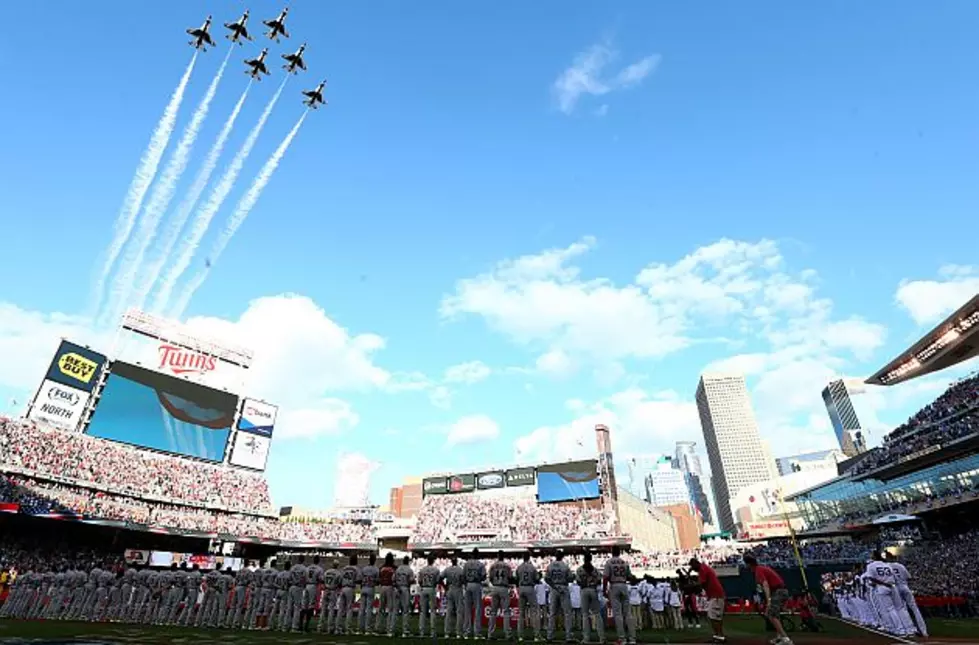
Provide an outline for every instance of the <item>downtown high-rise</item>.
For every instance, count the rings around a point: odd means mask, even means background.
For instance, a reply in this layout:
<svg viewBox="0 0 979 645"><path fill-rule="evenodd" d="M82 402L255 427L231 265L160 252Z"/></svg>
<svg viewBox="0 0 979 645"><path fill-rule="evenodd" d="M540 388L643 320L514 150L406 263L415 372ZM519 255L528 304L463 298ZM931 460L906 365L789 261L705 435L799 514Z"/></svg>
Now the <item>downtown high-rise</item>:
<svg viewBox="0 0 979 645"><path fill-rule="evenodd" d="M841 449L848 458L866 451L866 440L858 418L851 401L847 386L842 378L829 383L822 391L822 397L832 424Z"/></svg>
<svg viewBox="0 0 979 645"><path fill-rule="evenodd" d="M766 451L763 446L743 375L729 374L703 374L697 387L696 400L709 462L711 467L713 488L719 523L722 530L731 531L736 527L730 501L746 486L770 480L775 465L767 463Z"/></svg>
<svg viewBox="0 0 979 645"><path fill-rule="evenodd" d="M710 486L710 478L704 475L700 457L695 450L697 443L690 441L678 441L675 448L674 463L676 468L684 474L685 482L689 491L690 498L696 508L699 512L705 524L713 524L713 517L707 492Z"/></svg>

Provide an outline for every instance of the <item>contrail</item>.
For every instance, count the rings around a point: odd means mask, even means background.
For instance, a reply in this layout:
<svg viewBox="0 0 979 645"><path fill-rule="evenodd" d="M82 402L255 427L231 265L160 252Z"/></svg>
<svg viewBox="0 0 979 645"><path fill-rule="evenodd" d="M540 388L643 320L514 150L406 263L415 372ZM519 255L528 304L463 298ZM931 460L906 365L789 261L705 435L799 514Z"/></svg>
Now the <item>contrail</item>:
<svg viewBox="0 0 979 645"><path fill-rule="evenodd" d="M130 240L112 287L106 313L113 321L127 304L141 306L149 287L143 289L145 278L138 284L135 298L131 298L134 284L148 248L155 235L161 219L168 209L179 181L188 163L190 155L233 50L230 49L197 107L155 185L141 217L137 223L135 236Z"/></svg>
<svg viewBox="0 0 979 645"><path fill-rule="evenodd" d="M271 112L285 87L288 77L282 82L243 144L195 217L182 247L183 252L175 265L184 267L179 273L175 270L171 272L174 283L186 269L198 248L214 216L220 208L234 185L240 172ZM161 307L167 307L164 300Z"/></svg>
<svg viewBox="0 0 979 645"><path fill-rule="evenodd" d="M151 279L150 288L158 279L164 263L172 250L182 229L196 205L208 183L251 87L250 82L246 87L215 141L196 177L187 195L181 203L175 216L171 219L172 225L165 233L160 257L150 270ZM151 307L152 312L161 313L174 288L177 279L186 269L192 257L193 251L191 238L183 238L177 252L177 262L164 277ZM198 227L195 220L192 230Z"/></svg>
<svg viewBox="0 0 979 645"><path fill-rule="evenodd" d="M95 277L91 303L89 307L91 317L97 315L105 290L105 285L112 268L131 232L144 198L154 177L173 130L182 99L198 55L196 51L171 97L145 151L141 157L134 176L129 187L115 224L113 237L109 245L103 265Z"/></svg>
<svg viewBox="0 0 979 645"><path fill-rule="evenodd" d="M235 210L227 222L224 229L217 238L208 257L212 267L255 205L302 125L308 113L306 110L297 122L262 168L248 190L239 202ZM198 273L181 295L174 310L175 318L181 316L198 288L202 285L207 276L208 270L203 270Z"/></svg>

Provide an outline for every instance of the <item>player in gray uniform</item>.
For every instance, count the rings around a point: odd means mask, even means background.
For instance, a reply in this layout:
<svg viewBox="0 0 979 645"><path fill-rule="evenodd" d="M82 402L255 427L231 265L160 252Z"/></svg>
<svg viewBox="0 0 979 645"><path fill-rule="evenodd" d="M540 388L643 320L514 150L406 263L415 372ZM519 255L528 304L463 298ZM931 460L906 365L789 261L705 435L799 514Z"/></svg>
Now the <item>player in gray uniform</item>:
<svg viewBox="0 0 979 645"><path fill-rule="evenodd" d="M169 625L177 625L179 620L183 602L187 594L187 581L188 571L186 562L182 562L179 567L174 569L172 573L172 584L169 595L166 602L167 609L163 619L164 624Z"/></svg>
<svg viewBox="0 0 979 645"><path fill-rule="evenodd" d="M419 571L418 578L420 589L420 596L419 607L420 611L419 626L419 637L425 637L427 630L432 638L436 638L436 617L437 613L436 590L442 574L435 564L435 554L429 554L427 558L427 564Z"/></svg>
<svg viewBox="0 0 979 645"><path fill-rule="evenodd" d="M249 590L249 602L245 622L244 629L256 629L261 627L262 616L267 616L267 605L269 596L267 584L269 570L265 568L259 568L253 572L251 586Z"/></svg>
<svg viewBox="0 0 979 645"><path fill-rule="evenodd" d="M185 588L186 590L184 607L182 611L180 623L185 626L191 625L194 618L199 624L199 618L203 611L203 605L198 606L198 601L200 593L200 589L203 577L198 564L193 564L185 579Z"/></svg>
<svg viewBox="0 0 979 645"><path fill-rule="evenodd" d="M631 613L629 598L629 580L631 576L630 566L620 557L620 550L618 546L613 546L611 552L612 557L606 562L604 569L604 579L608 589L607 596L611 606L616 628L618 640L622 641L626 639L626 628L628 631L628 643L633 645L636 641L636 626Z"/></svg>
<svg viewBox="0 0 979 645"><path fill-rule="evenodd" d="M485 565L480 558L479 549L473 549L472 553L463 566L464 579L466 584L463 601L464 611L464 618L463 622L464 638L471 636L479 638L481 630L481 624L483 589L483 584L486 579L486 570Z"/></svg>
<svg viewBox="0 0 979 645"><path fill-rule="evenodd" d="M564 617L565 640L570 642L572 631L572 611L568 586L572 578L572 573L567 563L563 561L564 554L559 550L554 561L547 567L544 578L547 583L551 588L547 634L547 640L553 640L557 615L559 607Z"/></svg>
<svg viewBox="0 0 979 645"><path fill-rule="evenodd" d="M290 618L289 611L289 589L292 577L291 571L292 563L286 560L282 569L277 572L276 577L276 604L274 612L275 619L274 624L271 628L282 631L287 630L289 626L288 622Z"/></svg>
<svg viewBox="0 0 979 645"><path fill-rule="evenodd" d="M304 591L303 602L302 631L309 631L309 625L315 611L319 584L323 581L323 569L320 565L320 558L318 555L313 557L313 563L306 567L306 583Z"/></svg>
<svg viewBox="0 0 979 645"><path fill-rule="evenodd" d="M174 587L176 580L174 575L177 569L177 563L171 563L171 569L160 574L158 579L160 598L155 614L150 620L156 625L165 624L170 612L171 591Z"/></svg>
<svg viewBox="0 0 979 645"><path fill-rule="evenodd" d="M333 633L337 625L337 613L336 613L341 585L339 564L335 559L323 575L324 587L321 599L321 609L318 632Z"/></svg>
<svg viewBox="0 0 979 645"><path fill-rule="evenodd" d="M335 630L336 634L350 634L353 621L353 608L356 588L360 581L360 572L356 554L349 556L349 563L340 570L339 576L341 585ZM343 619L343 628L339 627L341 618Z"/></svg>
<svg viewBox="0 0 979 645"><path fill-rule="evenodd" d="M492 640L495 632L497 616L502 608L503 612L505 639L509 641L511 636L511 618L510 587L513 577L513 572L510 566L504 559L504 551L498 551L496 560L489 568L489 579L491 586L490 595L491 603L487 638Z"/></svg>
<svg viewBox="0 0 979 645"><path fill-rule="evenodd" d="M450 565L442 573L445 589L445 615L444 634L446 638L450 637L461 638L463 631L463 594L464 574L463 570L458 564L458 557L452 556Z"/></svg>
<svg viewBox="0 0 979 645"><path fill-rule="evenodd" d="M592 555L589 551L584 553L584 564L577 570L576 578L581 590L581 614L583 629L583 642L588 643L590 639L592 615L596 617L597 630L600 643L605 643L605 618L602 612L599 597L599 592L603 582L603 575L592 563Z"/></svg>
<svg viewBox="0 0 979 645"><path fill-rule="evenodd" d="M219 596L220 572L216 570L209 570L204 575L204 593L200 608L197 614L196 623L197 628L205 626L212 627L216 625L212 624L216 619L217 609L219 602Z"/></svg>
<svg viewBox="0 0 979 645"><path fill-rule="evenodd" d="M246 600L249 588L252 585L253 573L249 566L245 566L236 573L234 580L234 586L231 600L233 611L228 612L231 614L230 623L231 628L239 629L245 626L246 616ZM251 602L255 602L254 594L252 595Z"/></svg>
<svg viewBox="0 0 979 645"><path fill-rule="evenodd" d="M373 613L373 609L375 597L375 590L377 586L379 577L379 570L376 564L376 555L371 553L368 558L368 564L362 567L360 572L361 578L360 609L358 617L359 629L360 633L370 633L374 626Z"/></svg>
<svg viewBox="0 0 979 645"><path fill-rule="evenodd" d="M306 569L303 556L299 556L297 563L291 567L291 574L289 590L289 608L288 612L289 620L288 624L284 626L287 629L291 628L294 631L299 631L303 610L303 595L305 587Z"/></svg>
<svg viewBox="0 0 979 645"><path fill-rule="evenodd" d="M530 552L526 552L523 557L523 562L517 567L516 576L518 591L518 610L517 635L519 641L523 641L524 624L528 615L531 617L535 640L541 637L541 619L536 598L535 587L540 577L539 573L534 565L530 560L531 556Z"/></svg>
<svg viewBox="0 0 979 645"><path fill-rule="evenodd" d="M123 572L119 604L114 611L113 620L119 621L126 620L130 614L133 600L133 594L135 581L137 570L130 566Z"/></svg>
<svg viewBox="0 0 979 645"><path fill-rule="evenodd" d="M410 620L412 608L410 589L415 580L415 574L410 565L410 556L404 556L402 563L395 571L394 578L394 584L396 603L395 610L400 609L402 626L402 635L405 639L410 636ZM389 635L394 633L396 612L392 611L389 616Z"/></svg>

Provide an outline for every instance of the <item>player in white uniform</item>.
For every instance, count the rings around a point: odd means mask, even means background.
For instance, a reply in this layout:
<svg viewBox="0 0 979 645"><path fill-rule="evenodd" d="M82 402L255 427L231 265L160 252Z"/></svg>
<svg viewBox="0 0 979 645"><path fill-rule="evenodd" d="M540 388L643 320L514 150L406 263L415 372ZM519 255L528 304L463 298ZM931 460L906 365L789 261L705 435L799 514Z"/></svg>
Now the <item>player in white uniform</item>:
<svg viewBox="0 0 979 645"><path fill-rule="evenodd" d="M516 577L518 592L518 612L517 635L519 641L523 641L523 631L528 616L530 616L535 639L539 639L541 628L540 614L535 595L535 586L541 577L530 559L532 555L528 552L524 554L523 561L517 568Z"/></svg>
<svg viewBox="0 0 979 645"><path fill-rule="evenodd" d="M577 570L576 577L581 589L581 615L583 638L583 643L590 642L592 623L594 617L600 643L605 643L605 620L599 600L599 591L602 585L603 574L592 564L592 555L589 551L584 556L584 564Z"/></svg>
<svg viewBox="0 0 979 645"><path fill-rule="evenodd" d="M628 634L627 644L634 645L636 640L636 627L629 610L629 589L628 582L631 577L630 566L620 557L620 550L618 546L613 546L611 551L612 557L606 562L604 570L604 578L612 608L617 634L620 641L626 640L626 634Z"/></svg>
<svg viewBox="0 0 979 645"><path fill-rule="evenodd" d="M909 619L913 619L913 624L905 623L906 632L913 626L922 637L928 638L927 626L916 603L914 595L909 586L910 575L907 569L898 559L896 555L888 554L887 561L894 573L897 585L897 594L899 602L898 611L900 619L904 622L906 613Z"/></svg>
<svg viewBox="0 0 979 645"><path fill-rule="evenodd" d="M898 616L897 609L897 603L900 599L896 587L896 581L893 570L883 559L879 552L874 552L872 561L867 565L866 575L873 586L872 594L873 602L880 616L882 625L887 632L897 635L905 635L905 629Z"/></svg>
<svg viewBox="0 0 979 645"><path fill-rule="evenodd" d="M472 553L463 566L464 577L466 585L464 595L464 638L471 636L479 638L481 631L481 621L483 601L483 585L486 579L486 568L480 557L479 549L473 549Z"/></svg>
<svg viewBox="0 0 979 645"><path fill-rule="evenodd" d="M490 592L490 609L487 638L492 640L496 629L497 617L502 609L503 616L505 640L509 641L511 637L511 617L510 588L513 577L513 570L505 560L504 551L498 551L496 560L490 567L488 576L491 587Z"/></svg>
<svg viewBox="0 0 979 645"><path fill-rule="evenodd" d="M427 563L418 573L418 581L420 589L419 615L419 636L424 638L427 631L432 639L436 638L436 589L442 574L435 564L435 554L428 554Z"/></svg>
<svg viewBox="0 0 979 645"><path fill-rule="evenodd" d="M349 556L349 563L341 570L339 576L341 584L341 590L335 628L335 634L350 634L353 622L353 610L355 590L360 581L360 571L356 554ZM341 617L343 621L343 626L341 631L340 624Z"/></svg>
<svg viewBox="0 0 979 645"><path fill-rule="evenodd" d="M572 633L572 614L568 586L572 578L571 569L563 559L564 553L558 550L555 560L550 563L546 570L544 579L551 588L547 634L547 640L553 640L558 610L562 613L564 619L565 641L570 642Z"/></svg>
<svg viewBox="0 0 979 645"><path fill-rule="evenodd" d="M462 568L458 564L458 557L452 556L450 565L442 573L445 589L445 597L444 634L446 638L452 637L461 638L463 633L463 597L464 573Z"/></svg>
<svg viewBox="0 0 979 645"><path fill-rule="evenodd" d="M376 555L371 553L368 558L368 564L362 567L360 572L361 578L360 609L358 619L360 633L368 634L373 630L374 624L373 611L379 577L379 569L376 565Z"/></svg>

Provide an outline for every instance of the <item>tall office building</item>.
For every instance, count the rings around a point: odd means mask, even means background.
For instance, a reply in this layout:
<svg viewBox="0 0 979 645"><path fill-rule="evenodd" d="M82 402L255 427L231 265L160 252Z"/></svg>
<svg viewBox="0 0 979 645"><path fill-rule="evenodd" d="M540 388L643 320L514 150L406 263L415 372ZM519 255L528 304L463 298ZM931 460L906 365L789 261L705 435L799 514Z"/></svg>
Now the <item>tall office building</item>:
<svg viewBox="0 0 979 645"><path fill-rule="evenodd" d="M695 451L696 443L691 441L680 441L676 443L674 462L674 467L683 473L690 497L694 505L699 512L705 524L713 524L713 518L707 493L709 486L709 478L704 477L700 456Z"/></svg>
<svg viewBox="0 0 979 645"><path fill-rule="evenodd" d="M696 400L713 479L713 486L719 522L722 530L731 531L736 527L731 507L731 500L741 490L747 486L769 480L774 464L768 465L743 375L703 374L697 387Z"/></svg>
<svg viewBox="0 0 979 645"><path fill-rule="evenodd" d="M846 457L853 457L867 450L865 437L858 418L852 404L846 384L841 378L830 382L822 391L822 397L841 448Z"/></svg>
<svg viewBox="0 0 979 645"><path fill-rule="evenodd" d="M654 468L646 474L644 482L647 502L656 507L685 504L689 506L692 502L683 472L674 467L673 459L667 455L663 455L658 458Z"/></svg>

